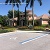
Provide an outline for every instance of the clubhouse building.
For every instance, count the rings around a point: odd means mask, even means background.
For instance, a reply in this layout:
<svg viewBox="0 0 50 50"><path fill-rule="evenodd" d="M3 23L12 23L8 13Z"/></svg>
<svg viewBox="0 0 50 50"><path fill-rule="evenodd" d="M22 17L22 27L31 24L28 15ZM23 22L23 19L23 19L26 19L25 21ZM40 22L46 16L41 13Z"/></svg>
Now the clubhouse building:
<svg viewBox="0 0 50 50"><path fill-rule="evenodd" d="M33 19L32 16L32 11L30 10L25 11L27 12L26 15L27 14L26 18L27 22L27 24L25 24L25 14L24 12L19 15L19 20L20 26L25 26L26 25L33 24L31 23ZM38 17L38 16L34 14L34 20L38 20L41 25L46 24L47 26L48 22L49 18L50 18L47 14L43 14L43 15ZM17 25L18 18L17 17L13 19L13 18L12 17L9 21L9 25L12 26L13 26L13 21L14 19L14 26L18 26Z"/></svg>

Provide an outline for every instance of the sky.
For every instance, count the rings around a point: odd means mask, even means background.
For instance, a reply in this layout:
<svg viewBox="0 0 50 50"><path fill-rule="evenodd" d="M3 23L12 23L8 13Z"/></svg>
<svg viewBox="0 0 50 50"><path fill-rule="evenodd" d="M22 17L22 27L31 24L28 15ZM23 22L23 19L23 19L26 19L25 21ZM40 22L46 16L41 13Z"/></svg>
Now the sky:
<svg viewBox="0 0 50 50"><path fill-rule="evenodd" d="M40 6L37 0L35 0L34 5L34 14L38 15L36 16L40 16L44 14L50 15L48 13L48 10L50 10L50 0L42 0L42 6ZM9 10L12 10L12 5L8 5L0 4L0 15L7 15ZM21 9L19 10L24 12L25 8L25 4L22 4L19 9ZM0 0L0 3L4 3L6 1L4 0ZM28 5L27 10L32 10L32 7L31 9ZM14 9L17 10L18 10L17 6L15 6Z"/></svg>

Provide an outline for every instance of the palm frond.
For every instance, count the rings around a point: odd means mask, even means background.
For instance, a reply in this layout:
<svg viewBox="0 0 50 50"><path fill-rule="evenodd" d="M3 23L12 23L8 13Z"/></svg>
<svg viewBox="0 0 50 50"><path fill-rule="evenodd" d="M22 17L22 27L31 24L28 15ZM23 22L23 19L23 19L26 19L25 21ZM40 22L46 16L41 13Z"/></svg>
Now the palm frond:
<svg viewBox="0 0 50 50"><path fill-rule="evenodd" d="M22 2L19 0L6 0L5 3L7 5L6 3L10 3L10 6L12 2L13 4L14 7L16 5L14 4L15 2L18 8L20 6L18 5Z"/></svg>
<svg viewBox="0 0 50 50"><path fill-rule="evenodd" d="M17 4L16 5L19 9L19 4Z"/></svg>
<svg viewBox="0 0 50 50"><path fill-rule="evenodd" d="M12 2L12 0L9 1L10 5L9 3L10 6Z"/></svg>
<svg viewBox="0 0 50 50"><path fill-rule="evenodd" d="M48 12L50 15L50 10Z"/></svg>
<svg viewBox="0 0 50 50"><path fill-rule="evenodd" d="M23 3L25 0L22 0Z"/></svg>
<svg viewBox="0 0 50 50"><path fill-rule="evenodd" d="M31 0L26 0L26 6L27 8Z"/></svg>
<svg viewBox="0 0 50 50"><path fill-rule="evenodd" d="M19 0L15 0L15 3L18 3L16 5L19 9L19 4L22 2Z"/></svg>
<svg viewBox="0 0 50 50"><path fill-rule="evenodd" d="M22 1L18 0L18 3L22 3L20 2Z"/></svg>
<svg viewBox="0 0 50 50"><path fill-rule="evenodd" d="M9 1L10 0L6 0L5 3L6 6L7 4Z"/></svg>
<svg viewBox="0 0 50 50"><path fill-rule="evenodd" d="M8 3L9 1L10 0L6 0L5 3Z"/></svg>
<svg viewBox="0 0 50 50"><path fill-rule="evenodd" d="M31 8L34 4L34 0L31 0L30 5Z"/></svg>
<svg viewBox="0 0 50 50"><path fill-rule="evenodd" d="M40 7L42 4L42 0L38 0L38 2L40 3Z"/></svg>

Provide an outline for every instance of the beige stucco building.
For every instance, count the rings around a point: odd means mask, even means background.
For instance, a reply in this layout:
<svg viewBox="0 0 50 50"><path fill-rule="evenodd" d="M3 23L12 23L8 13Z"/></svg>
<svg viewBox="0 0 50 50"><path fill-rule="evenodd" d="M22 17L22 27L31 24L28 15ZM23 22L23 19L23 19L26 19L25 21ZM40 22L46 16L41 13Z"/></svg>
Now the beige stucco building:
<svg viewBox="0 0 50 50"><path fill-rule="evenodd" d="M38 19L41 25L46 24L47 25L48 24L49 16L46 14L41 15L43 16L37 17L37 21Z"/></svg>
<svg viewBox="0 0 50 50"><path fill-rule="evenodd" d="M27 12L27 18L26 16L27 24L28 26L32 21L34 17L34 21L35 20L38 20L41 25L46 24L48 24L49 16L45 14L43 14L43 15L38 17L38 16L34 14L34 16L32 19L32 11L30 10L25 11ZM25 26L25 13L21 13L20 16L20 26ZM18 18L16 17L17 18L12 19L14 18L10 19L9 24L10 25L12 25L13 27L13 19L14 21L14 27L15 25L16 27Z"/></svg>

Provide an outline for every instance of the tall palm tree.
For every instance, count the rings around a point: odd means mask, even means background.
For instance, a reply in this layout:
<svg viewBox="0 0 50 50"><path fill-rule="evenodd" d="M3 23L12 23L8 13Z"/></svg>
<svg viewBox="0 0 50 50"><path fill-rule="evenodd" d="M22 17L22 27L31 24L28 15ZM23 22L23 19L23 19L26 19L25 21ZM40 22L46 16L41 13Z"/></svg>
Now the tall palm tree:
<svg viewBox="0 0 50 50"><path fill-rule="evenodd" d="M22 2L26 1L26 6L27 8L30 3L30 7L32 8L32 12L33 24L34 27L34 2L35 0L22 0ZM41 7L42 4L42 0L37 0L40 4Z"/></svg>
<svg viewBox="0 0 50 50"><path fill-rule="evenodd" d="M27 17L26 6L25 7L25 25L26 27L27 23L26 17Z"/></svg>
<svg viewBox="0 0 50 50"><path fill-rule="evenodd" d="M27 17L26 6L25 7L25 26L27 26L27 21L26 17ZM25 0L22 0L23 3Z"/></svg>
<svg viewBox="0 0 50 50"><path fill-rule="evenodd" d="M48 23L50 26L50 10L48 12L49 14L49 18Z"/></svg>
<svg viewBox="0 0 50 50"><path fill-rule="evenodd" d="M22 2L19 0L6 0L5 2L6 4L10 3L10 6L12 4L13 16L13 26L14 24L14 6L16 5L18 8L19 10L19 4Z"/></svg>
<svg viewBox="0 0 50 50"><path fill-rule="evenodd" d="M48 12L50 17L50 10Z"/></svg>

